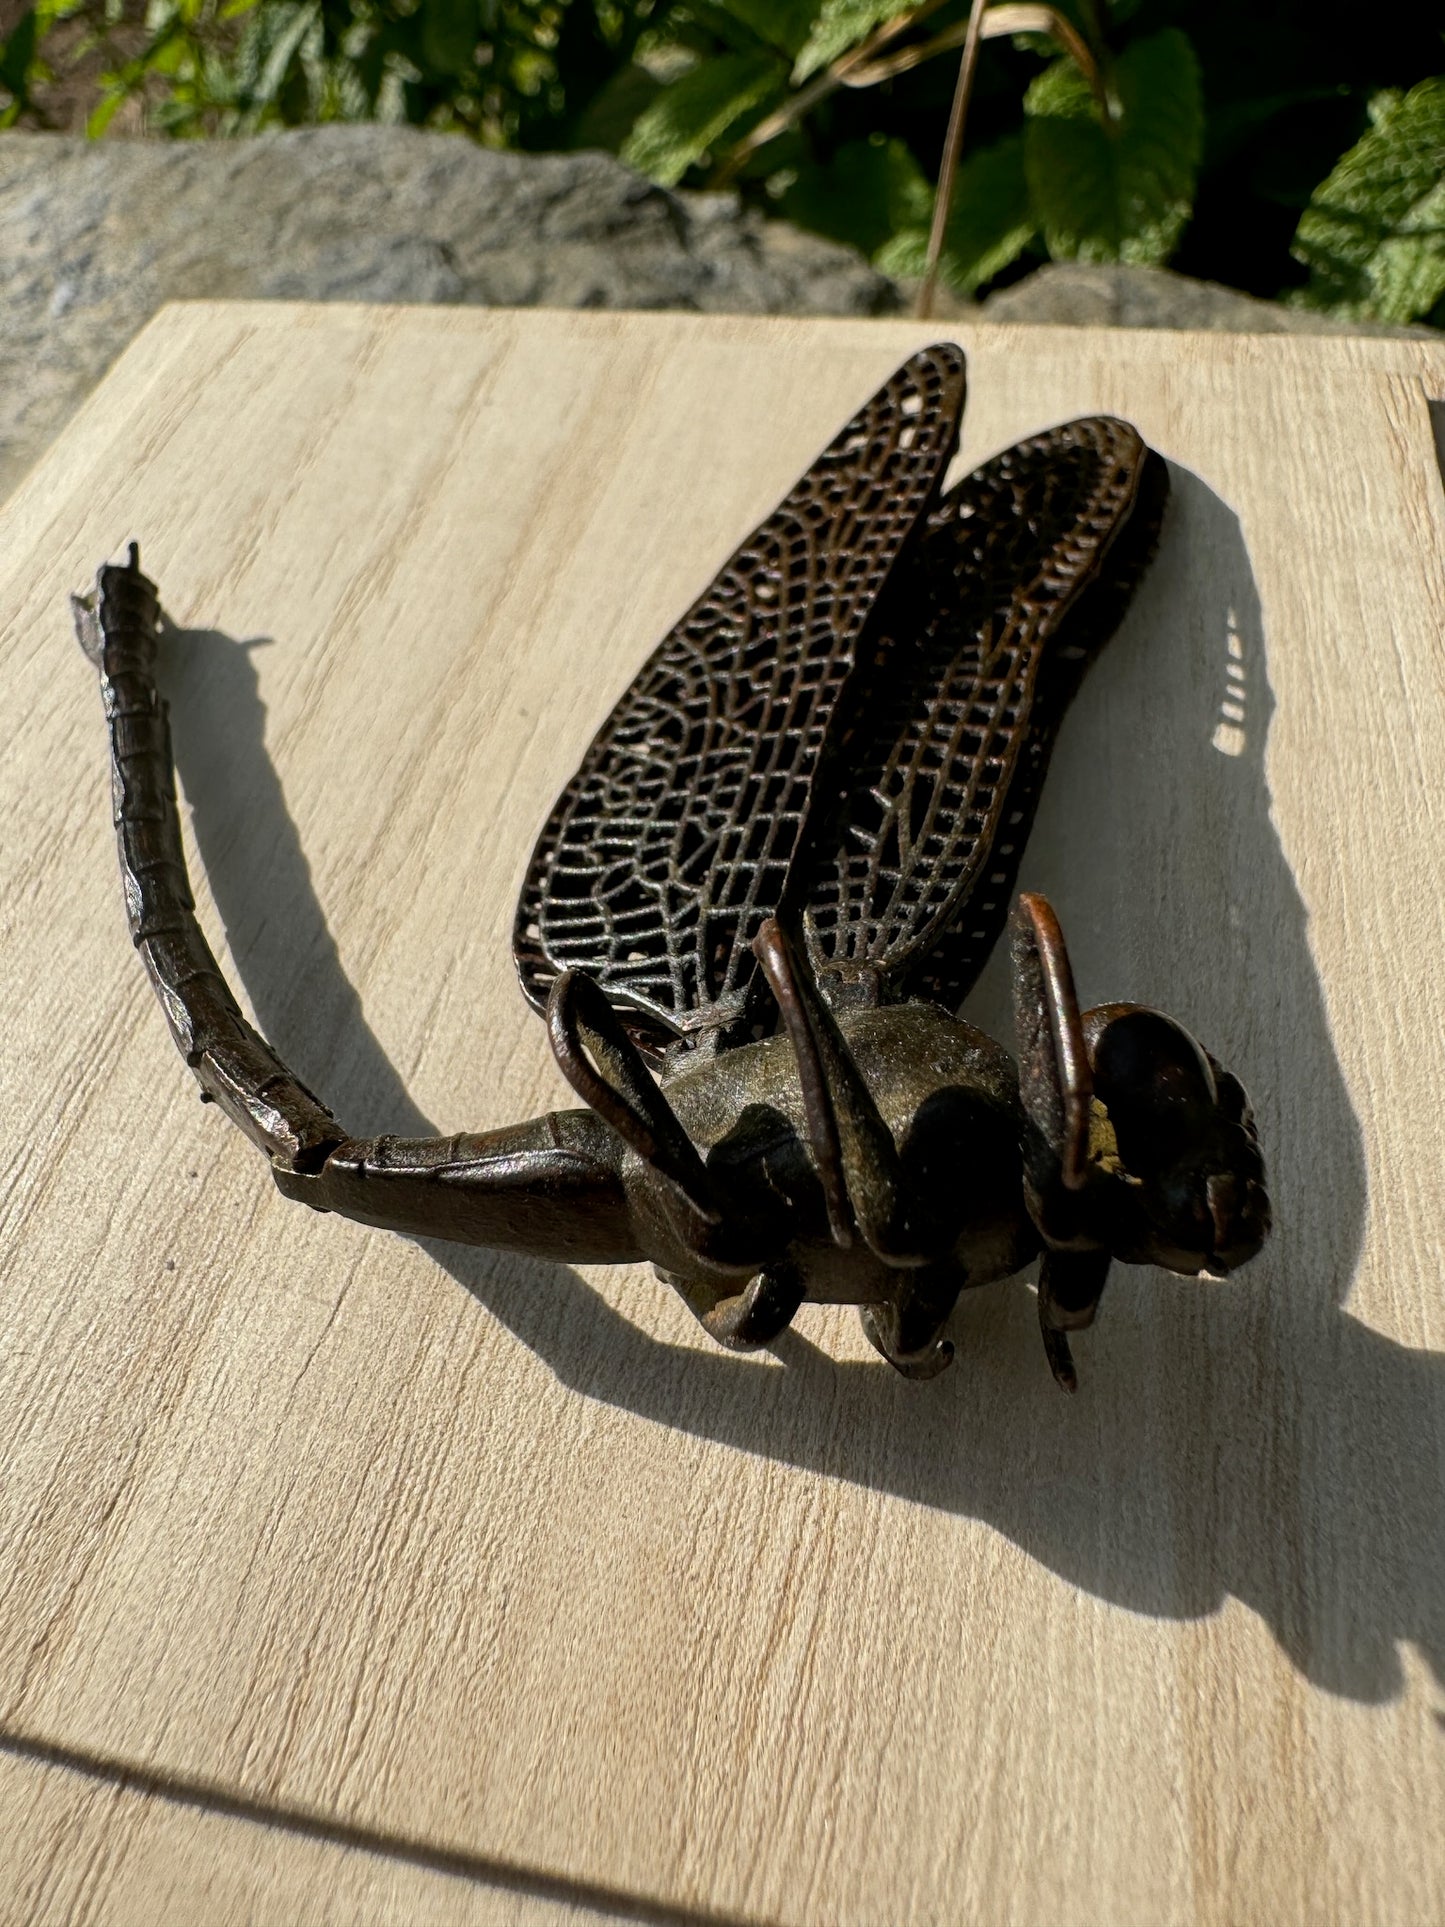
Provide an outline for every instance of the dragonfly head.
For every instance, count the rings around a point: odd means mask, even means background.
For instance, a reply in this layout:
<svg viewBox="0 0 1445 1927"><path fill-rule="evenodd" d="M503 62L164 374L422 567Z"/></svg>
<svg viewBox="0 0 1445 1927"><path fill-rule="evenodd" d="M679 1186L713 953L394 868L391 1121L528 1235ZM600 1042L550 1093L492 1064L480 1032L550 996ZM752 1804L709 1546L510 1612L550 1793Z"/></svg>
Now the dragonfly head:
<svg viewBox="0 0 1445 1927"><path fill-rule="evenodd" d="M1081 1022L1094 1080L1089 1156L1091 1189L1107 1219L1107 1248L1126 1262L1153 1263L1183 1275L1223 1276L1243 1265L1261 1249L1270 1229L1271 1213L1258 1137L1243 1087L1180 1024L1159 1012L1137 1006L1113 1005L1086 1011Z"/></svg>

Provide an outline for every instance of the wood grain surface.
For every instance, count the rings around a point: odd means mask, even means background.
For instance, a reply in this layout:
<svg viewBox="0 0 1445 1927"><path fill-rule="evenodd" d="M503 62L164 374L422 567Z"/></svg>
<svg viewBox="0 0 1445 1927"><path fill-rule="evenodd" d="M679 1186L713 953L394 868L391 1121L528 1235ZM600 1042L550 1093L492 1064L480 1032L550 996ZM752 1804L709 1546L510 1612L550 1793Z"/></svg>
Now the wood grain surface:
<svg viewBox="0 0 1445 1927"><path fill-rule="evenodd" d="M202 917L263 1031L354 1132L482 1128L567 1100L507 953L512 899L541 816L649 646L854 407L931 329L914 324L197 305L161 314L0 516L2 1026L0 1045L0 1915L17 1918L525 1920L621 1909L795 1923L1414 1923L1445 1917L1445 1205L1440 960L1445 939L1445 505L1426 401L1445 394L1445 353L1419 343L971 328L967 460L1080 411L1123 413L1175 466L1160 559L1066 724L1021 882L1055 899L1085 997L1155 1001L1184 1018L1250 1087L1269 1156L1278 1230L1263 1258L1223 1286L1120 1268L1068 1400L1048 1375L1025 1282L978 1293L957 1319L958 1366L931 1385L905 1384L869 1351L847 1312L808 1309L773 1354L724 1355L642 1268L589 1273L386 1236L286 1205L243 1139L197 1099L125 940L94 676L70 638L65 596L134 535L177 628L163 655ZM971 1009L1007 1036L1001 975L991 969Z"/></svg>
<svg viewBox="0 0 1445 1927"><path fill-rule="evenodd" d="M394 1836L368 1839L349 1830L227 1797L219 1788L134 1779L115 1763L87 1761L75 1768L11 1754L0 1758L0 1906L7 1921L67 1923L67 1927L211 1926L215 1923L292 1923L300 1927L570 1927L596 1927L597 1921L656 1921L656 1912L636 1913L622 1897L592 1896L592 1902L547 1892L548 1881L509 1880L507 1867L483 1867L465 1855L449 1856Z"/></svg>

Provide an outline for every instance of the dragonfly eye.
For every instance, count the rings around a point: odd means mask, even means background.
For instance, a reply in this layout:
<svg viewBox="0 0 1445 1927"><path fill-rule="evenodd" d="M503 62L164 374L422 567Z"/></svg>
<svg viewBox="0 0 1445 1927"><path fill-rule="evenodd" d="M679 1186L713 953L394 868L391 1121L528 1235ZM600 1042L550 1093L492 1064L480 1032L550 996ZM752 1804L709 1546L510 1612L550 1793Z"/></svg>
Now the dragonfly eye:
<svg viewBox="0 0 1445 1927"><path fill-rule="evenodd" d="M1104 1104L1114 1129L1121 1161L1130 1173L1146 1180L1173 1166L1195 1149L1220 1114L1219 1096L1206 1054L1188 1032L1161 1012L1135 1008L1111 1019L1097 1039L1092 1053L1096 1096Z"/></svg>
<svg viewBox="0 0 1445 1927"><path fill-rule="evenodd" d="M1112 1124L1122 1166L1136 1182L1134 1227L1128 1256L1187 1275L1224 1275L1242 1265L1261 1248L1270 1226L1270 1209L1258 1141L1243 1088L1232 1075L1218 1068L1186 1030L1160 1013L1136 1007L1111 1018L1094 1039L1095 1090Z"/></svg>
<svg viewBox="0 0 1445 1927"><path fill-rule="evenodd" d="M1223 1277L1248 1262L1261 1248L1270 1229L1271 1213L1259 1151L1236 1127L1225 1125L1224 1135L1210 1143L1202 1158L1171 1169L1143 1185L1141 1219L1129 1258L1154 1263L1183 1275Z"/></svg>

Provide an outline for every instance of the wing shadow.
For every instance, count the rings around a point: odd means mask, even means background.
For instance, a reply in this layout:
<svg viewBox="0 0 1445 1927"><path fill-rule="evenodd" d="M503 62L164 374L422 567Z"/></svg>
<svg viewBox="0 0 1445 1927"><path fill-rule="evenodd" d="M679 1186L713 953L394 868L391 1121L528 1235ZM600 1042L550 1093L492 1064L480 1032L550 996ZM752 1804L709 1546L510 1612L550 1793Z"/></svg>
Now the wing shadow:
<svg viewBox="0 0 1445 1927"><path fill-rule="evenodd" d="M925 1388L903 1383L880 1363L835 1362L794 1330L763 1363L664 1344L629 1323L572 1270L430 1241L427 1252L571 1388L680 1430L989 1523L1059 1575L1122 1607L1171 1619L1208 1615L1232 1594L1264 1618L1298 1669L1329 1691L1374 1703L1400 1690L1399 1641L1413 1641L1445 1680L1445 1357L1393 1344L1342 1310L1361 1248L1366 1201L1364 1154L1309 949L1306 912L1271 820L1264 754L1271 705L1258 600L1238 519L1200 480L1178 469L1160 560L1067 722L1021 883L1048 891L1060 906L1085 994L1137 996L1175 1009L1243 1075L1259 1112L1278 1218L1273 1245L1239 1280L1212 1287L1120 1267L1095 1337L1080 1345L1081 1395L1062 1398L1044 1367L1029 1289L1017 1282L973 1295L956 1319L960 1366ZM264 740L265 718L250 647L215 631L172 631L164 663L178 765L199 848L255 1015L280 1054L358 1130L433 1134L371 1030L342 966ZM1128 858L1130 826L1184 808L1227 833L1180 837L1167 880L1140 877ZM1184 730L1167 757L1133 719L1157 704L1163 647ZM1255 919L1243 934L1218 913L1235 876L1248 876ZM1111 983L1111 944L1126 925L1144 982ZM999 1035L1002 980L994 973L975 996L972 1013ZM1148 932L1159 901L1193 907L1184 927ZM1179 580L1192 572L1187 622L1177 616ZM1096 874L1079 854L1083 835L1103 852Z"/></svg>

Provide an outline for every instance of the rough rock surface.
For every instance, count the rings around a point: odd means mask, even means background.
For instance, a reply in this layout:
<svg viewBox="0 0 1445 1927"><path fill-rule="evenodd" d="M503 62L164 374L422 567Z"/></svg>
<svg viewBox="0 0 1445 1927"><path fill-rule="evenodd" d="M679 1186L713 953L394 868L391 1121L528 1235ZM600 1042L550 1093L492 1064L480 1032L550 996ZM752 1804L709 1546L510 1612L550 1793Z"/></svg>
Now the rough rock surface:
<svg viewBox="0 0 1445 1927"><path fill-rule="evenodd" d="M850 251L742 209L733 194L666 193L604 154L529 156L485 151L460 138L371 125L307 129L236 142L101 141L35 134L0 133L0 500L4 497L158 305L173 298L269 298L686 309L713 312L855 315L905 311L910 298ZM939 315L1086 325L1332 332L1344 326L1159 269L1052 264L978 305L940 300Z"/></svg>
<svg viewBox="0 0 1445 1927"><path fill-rule="evenodd" d="M974 312L991 321L1246 332L1342 333L1432 335L1432 330L1367 323L1351 323L1265 301L1215 283L1193 279L1165 269L1108 264L1053 263L986 299Z"/></svg>
<svg viewBox="0 0 1445 1927"><path fill-rule="evenodd" d="M731 194L674 194L656 188L605 154L526 156L486 151L462 139L391 127L337 125L233 142L101 142L34 134L0 134L0 499L9 490L157 307L175 298L256 298L690 309L705 312L871 314L895 309L895 289L851 251L743 211Z"/></svg>

